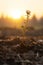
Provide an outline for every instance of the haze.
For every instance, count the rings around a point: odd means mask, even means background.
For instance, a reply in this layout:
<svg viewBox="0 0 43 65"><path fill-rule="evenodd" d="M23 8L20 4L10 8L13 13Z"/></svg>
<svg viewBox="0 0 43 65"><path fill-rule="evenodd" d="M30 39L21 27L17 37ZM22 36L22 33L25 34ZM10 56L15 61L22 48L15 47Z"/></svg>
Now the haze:
<svg viewBox="0 0 43 65"><path fill-rule="evenodd" d="M43 4L43 0L0 0L0 13L4 13L6 15L10 15L10 11L12 14L12 10L14 12L17 10L21 11L21 15L26 15L24 14L27 9L29 9L31 11L31 15L36 14L38 18L39 17L42 15L43 15L43 6L42 8Z"/></svg>

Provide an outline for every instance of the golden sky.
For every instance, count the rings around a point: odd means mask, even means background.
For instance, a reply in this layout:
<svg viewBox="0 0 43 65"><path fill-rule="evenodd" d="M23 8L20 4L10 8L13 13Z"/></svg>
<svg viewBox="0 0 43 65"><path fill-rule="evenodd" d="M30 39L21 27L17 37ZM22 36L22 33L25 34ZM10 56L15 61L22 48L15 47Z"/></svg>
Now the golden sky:
<svg viewBox="0 0 43 65"><path fill-rule="evenodd" d="M0 0L0 13L2 13L13 16L13 14L17 15L13 12L15 12L20 15L25 15L25 11L29 9L31 11L31 15L34 14L36 14L38 18L39 17L42 15L43 15L43 0ZM19 12L20 12L20 13L19 14Z"/></svg>

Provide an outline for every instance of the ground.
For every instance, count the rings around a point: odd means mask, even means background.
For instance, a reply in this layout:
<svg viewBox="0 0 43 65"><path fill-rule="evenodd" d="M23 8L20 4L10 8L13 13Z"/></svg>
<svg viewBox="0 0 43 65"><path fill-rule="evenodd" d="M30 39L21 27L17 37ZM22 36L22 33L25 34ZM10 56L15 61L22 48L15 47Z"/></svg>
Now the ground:
<svg viewBox="0 0 43 65"><path fill-rule="evenodd" d="M34 37L31 36L27 37L13 37L13 39L9 38L7 38L2 40L1 38L0 43L0 65L2 64L3 65L3 64L7 65L5 64L12 65L43 65L43 36L36 36L38 37L34 36Z"/></svg>

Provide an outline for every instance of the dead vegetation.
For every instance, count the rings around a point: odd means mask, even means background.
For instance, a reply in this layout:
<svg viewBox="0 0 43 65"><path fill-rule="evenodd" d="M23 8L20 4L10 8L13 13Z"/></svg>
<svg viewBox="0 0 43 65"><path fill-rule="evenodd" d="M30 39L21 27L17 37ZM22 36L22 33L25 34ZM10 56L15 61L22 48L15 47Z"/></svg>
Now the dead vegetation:
<svg viewBox="0 0 43 65"><path fill-rule="evenodd" d="M0 41L0 65L2 64L2 65L6 63L9 65L39 65L37 64L42 65L43 65L43 37L39 37L41 36L37 37L33 37L21 38L18 37L13 39L14 40L8 41L3 41L5 40ZM41 41L40 42L40 40L41 40Z"/></svg>

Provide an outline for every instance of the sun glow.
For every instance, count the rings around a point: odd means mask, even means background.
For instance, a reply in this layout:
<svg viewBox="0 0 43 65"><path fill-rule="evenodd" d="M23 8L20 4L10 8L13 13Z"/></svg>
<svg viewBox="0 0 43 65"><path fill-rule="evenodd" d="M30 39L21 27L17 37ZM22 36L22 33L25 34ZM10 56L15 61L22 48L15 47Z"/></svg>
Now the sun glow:
<svg viewBox="0 0 43 65"><path fill-rule="evenodd" d="M21 16L21 11L19 10L10 10L9 12L9 16L13 17L11 18L19 19Z"/></svg>

